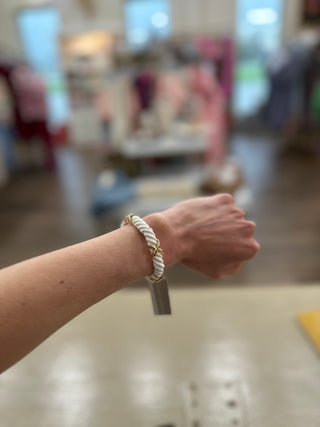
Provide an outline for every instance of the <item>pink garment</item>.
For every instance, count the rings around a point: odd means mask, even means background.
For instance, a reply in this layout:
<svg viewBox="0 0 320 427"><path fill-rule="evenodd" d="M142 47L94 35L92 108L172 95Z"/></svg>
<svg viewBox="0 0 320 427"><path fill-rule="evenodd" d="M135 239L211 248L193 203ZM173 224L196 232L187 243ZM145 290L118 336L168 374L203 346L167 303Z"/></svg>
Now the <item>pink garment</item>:
<svg viewBox="0 0 320 427"><path fill-rule="evenodd" d="M190 84L192 91L200 98L199 120L208 123L208 147L206 155L207 161L213 163L221 163L224 161L226 152L226 107L225 97L219 83L212 73L208 68L201 66L193 66L190 71Z"/></svg>
<svg viewBox="0 0 320 427"><path fill-rule="evenodd" d="M182 111L191 98L196 106L194 120L200 122L207 124L208 131L207 136L208 148L206 154L206 161L213 163L221 163L225 160L227 123L226 103L224 94L220 84L210 68L196 65L188 68L182 73L178 74L177 72L160 74L157 87L158 96L165 97L174 107L177 115Z"/></svg>
<svg viewBox="0 0 320 427"><path fill-rule="evenodd" d="M45 121L47 115L45 86L41 78L32 72L26 65L15 68L12 74L12 81L16 97L17 107L19 111L21 119L25 122L41 121Z"/></svg>
<svg viewBox="0 0 320 427"><path fill-rule="evenodd" d="M224 65L223 72L221 78L221 84L226 98L230 101L232 96L233 88L234 65L235 63L235 52L234 43L231 38L225 38L223 42L223 48L225 53L224 58Z"/></svg>
<svg viewBox="0 0 320 427"><path fill-rule="evenodd" d="M112 107L111 96L111 95L107 87L104 87L99 93L96 97L94 101L94 104L100 118L103 122L108 122L111 120L113 111Z"/></svg>
<svg viewBox="0 0 320 427"><path fill-rule="evenodd" d="M225 96L228 101L231 99L233 87L233 80L235 57L234 41L229 37L216 39L205 37L197 37L194 42L197 49L202 55L205 58L215 64L218 70L218 77Z"/></svg>
<svg viewBox="0 0 320 427"><path fill-rule="evenodd" d="M188 97L188 92L186 86L186 84L182 81L182 77L173 72L167 72L159 75L157 83L157 96L167 99L174 108L176 114L179 114L183 109Z"/></svg>

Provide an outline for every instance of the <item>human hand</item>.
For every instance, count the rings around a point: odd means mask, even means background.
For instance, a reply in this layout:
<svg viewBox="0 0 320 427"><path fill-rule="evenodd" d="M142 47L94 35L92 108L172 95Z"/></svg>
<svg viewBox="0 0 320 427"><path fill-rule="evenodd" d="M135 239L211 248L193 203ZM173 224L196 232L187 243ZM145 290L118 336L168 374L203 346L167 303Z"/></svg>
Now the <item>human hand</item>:
<svg viewBox="0 0 320 427"><path fill-rule="evenodd" d="M234 274L239 272L244 263L255 256L259 249L259 245L254 238L255 223L244 219L244 213L234 205L233 197L229 194L221 194L214 196L191 199L181 203L163 212L149 215L144 219L154 230L160 241L164 254L165 265L170 265L179 262L190 268L202 273L212 278L218 278L224 275Z"/></svg>

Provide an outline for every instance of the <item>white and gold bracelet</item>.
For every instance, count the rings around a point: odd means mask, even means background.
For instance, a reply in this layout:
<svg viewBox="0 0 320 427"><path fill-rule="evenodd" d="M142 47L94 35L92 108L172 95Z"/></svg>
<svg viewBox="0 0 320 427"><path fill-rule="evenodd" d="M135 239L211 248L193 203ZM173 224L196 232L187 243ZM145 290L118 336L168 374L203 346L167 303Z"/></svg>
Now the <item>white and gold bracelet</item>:
<svg viewBox="0 0 320 427"><path fill-rule="evenodd" d="M155 315L167 315L171 314L171 308L168 287L168 283L164 275L164 270L163 251L160 247L160 242L153 230L146 222L137 215L133 214L130 214L122 221L121 226L128 224L133 225L145 238L151 254L153 262L154 270L152 275L146 277L149 283L149 287L151 294L152 302Z"/></svg>
<svg viewBox="0 0 320 427"><path fill-rule="evenodd" d="M121 224L121 227L127 224L133 225L145 238L151 254L154 268L153 274L146 277L148 281L152 283L156 283L160 281L164 276L164 270L163 251L160 247L160 241L156 236L152 228L141 218L137 215L133 214L130 214L125 217Z"/></svg>

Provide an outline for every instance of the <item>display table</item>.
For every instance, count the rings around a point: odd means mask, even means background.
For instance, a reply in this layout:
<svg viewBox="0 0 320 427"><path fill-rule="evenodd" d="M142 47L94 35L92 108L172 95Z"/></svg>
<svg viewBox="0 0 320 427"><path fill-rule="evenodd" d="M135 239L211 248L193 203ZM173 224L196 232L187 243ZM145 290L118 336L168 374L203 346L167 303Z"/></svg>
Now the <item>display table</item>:
<svg viewBox="0 0 320 427"><path fill-rule="evenodd" d="M213 288L171 289L173 316L154 317L148 289L126 289L110 297L81 315L63 328L1 377L0 400L1 427L17 426L76 427L135 427L168 426L191 427L199 426L302 427L318 427L320 423L320 358L295 319L299 312L320 308L320 286L281 287L215 289Z"/></svg>
<svg viewBox="0 0 320 427"><path fill-rule="evenodd" d="M206 136L202 134L203 135L173 136L170 135L162 137L150 139L138 139L130 138L122 145L120 150L122 155L126 158L129 159L162 158L166 157L183 156L201 154L205 152L207 148L207 140Z"/></svg>

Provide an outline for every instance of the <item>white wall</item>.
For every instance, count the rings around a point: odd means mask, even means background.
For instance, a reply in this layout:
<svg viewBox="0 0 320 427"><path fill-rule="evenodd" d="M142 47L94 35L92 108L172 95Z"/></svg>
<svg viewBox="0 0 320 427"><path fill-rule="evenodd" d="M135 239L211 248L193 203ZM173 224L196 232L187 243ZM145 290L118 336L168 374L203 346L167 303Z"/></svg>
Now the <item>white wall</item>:
<svg viewBox="0 0 320 427"><path fill-rule="evenodd" d="M27 7L48 4L48 0L1 0L0 5L0 50L2 47L6 51L15 55L21 55L23 51L19 34L15 16L21 7Z"/></svg>
<svg viewBox="0 0 320 427"><path fill-rule="evenodd" d="M72 33L85 30L105 30L117 33L123 33L124 27L123 0L95 0L95 11L93 16L86 15L84 11L79 6L76 0L56 0L55 2L61 10L63 25L63 33Z"/></svg>
<svg viewBox="0 0 320 427"><path fill-rule="evenodd" d="M234 34L235 23L236 1L232 0L171 0L173 20L173 32L177 34L190 33L209 32L219 34Z"/></svg>
<svg viewBox="0 0 320 427"><path fill-rule="evenodd" d="M284 11L283 34L283 42L286 43L291 40L297 33L301 27L301 0L284 0Z"/></svg>
<svg viewBox="0 0 320 427"><path fill-rule="evenodd" d="M106 29L111 31L120 32L124 30L124 21L122 7L122 0L95 0L96 6L96 13L94 17L90 17L86 16L78 5L76 0L0 0L0 52L3 49L16 54L22 54L22 47L15 19L15 15L20 7L37 6L52 4L56 4L61 10L63 25L63 31L66 33L94 29Z"/></svg>
<svg viewBox="0 0 320 427"><path fill-rule="evenodd" d="M173 30L174 34L179 34L203 32L212 32L218 34L234 34L236 10L236 0L172 0ZM52 0L61 8L64 25L64 32L71 32L83 29L98 29L105 28L117 32L123 32L124 26L123 0L95 0L96 8L96 16L92 18L87 18L77 4L76 0ZM0 0L0 46L6 46L10 51L17 52L22 51L15 19L15 13L20 6L48 4L48 0ZM300 26L300 0L284 0L284 17L283 38L286 43L296 34Z"/></svg>
<svg viewBox="0 0 320 427"><path fill-rule="evenodd" d="M171 0L171 7L173 18L173 30L174 34L196 33L200 31L228 34L233 33L234 29L235 13L236 0ZM60 5L66 26L66 30L76 27L76 23L81 26L85 24L91 28L92 26L101 27L121 32L124 32L124 13L123 6L124 0L95 0L96 8L96 17L92 19L84 19L83 14L76 5L76 0L71 0L67 1L63 0L56 0Z"/></svg>

